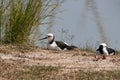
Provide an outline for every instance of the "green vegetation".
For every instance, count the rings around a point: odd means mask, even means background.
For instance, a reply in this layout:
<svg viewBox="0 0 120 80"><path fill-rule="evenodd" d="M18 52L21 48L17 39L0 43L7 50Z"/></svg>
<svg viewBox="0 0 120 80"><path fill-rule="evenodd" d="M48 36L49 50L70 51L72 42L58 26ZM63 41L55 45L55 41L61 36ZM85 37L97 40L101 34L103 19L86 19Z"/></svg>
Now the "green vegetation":
<svg viewBox="0 0 120 80"><path fill-rule="evenodd" d="M23 70L20 70L22 71L15 69L16 70L12 71L14 69L9 70L11 71L6 72L6 70L4 73L4 71L1 73L0 73L3 78L11 80L40 80L38 79L47 80L66 80L64 79L71 80L119 80L120 78L120 71L102 71L86 72L80 70L80 71L73 73L69 73L58 75L59 69L57 67L45 66L25 66Z"/></svg>
<svg viewBox="0 0 120 80"><path fill-rule="evenodd" d="M76 76L77 79L75 80L119 80L120 79L120 75L119 77L120 74L120 71L102 71L88 72L90 71L87 72L79 71Z"/></svg>
<svg viewBox="0 0 120 80"><path fill-rule="evenodd" d="M56 9L61 0L57 1L47 0L0 0L0 42L5 43L21 43L19 44L24 43L28 43L30 42L29 37L31 34L35 34L38 33L39 27L42 27L40 26L46 22L42 22L47 18L52 17L54 16L53 11L54 13ZM36 38L36 34L34 37L34 39ZM47 22L46 23L49 21L47 20L46 20ZM34 41L34 40L30 40L33 41Z"/></svg>
<svg viewBox="0 0 120 80"><path fill-rule="evenodd" d="M24 66L22 70L22 66L20 71L18 66L18 69L14 67L9 65L10 66L6 69L10 68L11 69L6 71L5 69L3 72L3 69L1 74L0 72L0 77L2 77L6 79L13 80L40 80L38 79L46 80L51 79L53 77L55 77L53 76L57 73L58 69L59 68L48 66Z"/></svg>

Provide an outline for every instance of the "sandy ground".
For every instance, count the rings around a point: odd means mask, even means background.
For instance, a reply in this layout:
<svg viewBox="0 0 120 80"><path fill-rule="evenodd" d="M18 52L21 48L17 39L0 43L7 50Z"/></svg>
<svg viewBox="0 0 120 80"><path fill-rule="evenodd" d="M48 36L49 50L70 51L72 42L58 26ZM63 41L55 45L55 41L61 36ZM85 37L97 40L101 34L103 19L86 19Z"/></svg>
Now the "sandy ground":
<svg viewBox="0 0 120 80"><path fill-rule="evenodd" d="M38 50L40 51L31 52L21 53L13 52L15 53L10 53L6 54L0 53L0 60L3 60L9 62L7 63L12 63L16 62L17 63L18 61L18 66L21 62L21 64L26 65L32 66L33 65L38 65L43 66L41 65L47 66L51 66L60 67L61 73L67 73L76 71L80 70L87 71L92 71L109 70L116 70L120 69L120 55L109 56L104 60L101 59L97 61L94 61L94 55L95 53L88 52L82 51L77 51L79 50L73 51L60 51L44 50Z"/></svg>

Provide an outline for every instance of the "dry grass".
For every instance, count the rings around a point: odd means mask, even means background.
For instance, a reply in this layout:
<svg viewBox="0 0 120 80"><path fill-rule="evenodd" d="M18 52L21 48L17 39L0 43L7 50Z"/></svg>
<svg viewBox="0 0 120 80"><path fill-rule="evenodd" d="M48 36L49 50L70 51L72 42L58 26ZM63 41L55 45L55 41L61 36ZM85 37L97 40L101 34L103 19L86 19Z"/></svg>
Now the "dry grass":
<svg viewBox="0 0 120 80"><path fill-rule="evenodd" d="M65 51L47 50L32 47L28 48L27 46L15 45L1 45L0 48L0 79L5 80L46 80L119 80L120 70L120 58L119 60L120 55L110 56L108 57L104 60L100 59L99 61L93 61L95 53L91 52L87 51L89 52L79 50Z"/></svg>

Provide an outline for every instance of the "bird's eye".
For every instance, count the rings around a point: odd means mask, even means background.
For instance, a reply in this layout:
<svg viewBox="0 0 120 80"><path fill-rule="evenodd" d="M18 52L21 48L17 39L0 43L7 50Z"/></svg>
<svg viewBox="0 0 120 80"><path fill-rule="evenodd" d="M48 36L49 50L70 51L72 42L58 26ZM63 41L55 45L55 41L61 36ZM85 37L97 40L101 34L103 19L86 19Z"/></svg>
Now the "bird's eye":
<svg viewBox="0 0 120 80"><path fill-rule="evenodd" d="M48 36L46 37L50 37L52 36Z"/></svg>

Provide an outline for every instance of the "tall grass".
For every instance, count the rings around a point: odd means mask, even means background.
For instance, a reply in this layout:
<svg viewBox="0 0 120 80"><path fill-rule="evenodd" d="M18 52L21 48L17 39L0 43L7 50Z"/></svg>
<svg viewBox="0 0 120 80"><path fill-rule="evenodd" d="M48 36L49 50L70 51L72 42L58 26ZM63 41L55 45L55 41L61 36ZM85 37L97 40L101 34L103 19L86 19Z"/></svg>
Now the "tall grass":
<svg viewBox="0 0 120 80"><path fill-rule="evenodd" d="M59 1L49 0L0 0L0 38L1 42L6 43L29 43L29 35L35 33L33 32L38 32L35 30L38 30L39 26L43 24L42 21L49 17L53 16L52 12L53 13L54 12L58 5ZM53 6L54 5L56 6Z"/></svg>

